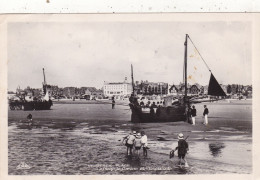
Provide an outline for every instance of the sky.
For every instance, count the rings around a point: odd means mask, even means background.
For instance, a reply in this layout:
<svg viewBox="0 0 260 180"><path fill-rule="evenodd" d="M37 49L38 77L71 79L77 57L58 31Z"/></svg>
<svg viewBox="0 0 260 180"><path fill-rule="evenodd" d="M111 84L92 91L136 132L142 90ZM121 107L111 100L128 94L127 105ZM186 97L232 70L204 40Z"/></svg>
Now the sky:
<svg viewBox="0 0 260 180"><path fill-rule="evenodd" d="M218 21L204 22L185 22L179 21L177 22L27 22L13 22L8 24L8 90L14 90L19 86L22 88L29 86L33 88L41 88L43 80L42 68L45 68L46 79L48 84L55 85L62 87L72 86L76 87L91 86L102 88L104 81L113 82L121 82L127 77L130 83L131 77L131 64L133 64L135 81L147 80L153 82L166 82L172 84L178 84L183 81L184 44L185 38L185 34L188 34L220 84L239 84L248 85L252 84L252 32L252 26L250 22L241 22L237 21L233 22ZM188 41L188 83L192 84L196 83L207 85L209 81L210 74L206 66L194 48L190 41Z"/></svg>

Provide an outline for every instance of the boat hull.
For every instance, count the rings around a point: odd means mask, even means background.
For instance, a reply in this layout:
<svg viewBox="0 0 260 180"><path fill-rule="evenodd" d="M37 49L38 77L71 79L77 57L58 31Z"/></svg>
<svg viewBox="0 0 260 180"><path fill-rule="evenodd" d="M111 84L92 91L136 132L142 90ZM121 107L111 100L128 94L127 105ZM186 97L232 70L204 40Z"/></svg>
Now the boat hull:
<svg viewBox="0 0 260 180"><path fill-rule="evenodd" d="M50 110L51 106L52 106L52 102L48 101L44 101L42 102L25 102L23 106L24 107L24 111L37 110Z"/></svg>
<svg viewBox="0 0 260 180"><path fill-rule="evenodd" d="M131 118L131 122L136 123L143 123L162 122L169 122L186 121L186 115L185 106L178 106L160 107L155 109L157 110L150 110L150 112L144 111L143 111L141 107L130 105L131 111L132 111Z"/></svg>

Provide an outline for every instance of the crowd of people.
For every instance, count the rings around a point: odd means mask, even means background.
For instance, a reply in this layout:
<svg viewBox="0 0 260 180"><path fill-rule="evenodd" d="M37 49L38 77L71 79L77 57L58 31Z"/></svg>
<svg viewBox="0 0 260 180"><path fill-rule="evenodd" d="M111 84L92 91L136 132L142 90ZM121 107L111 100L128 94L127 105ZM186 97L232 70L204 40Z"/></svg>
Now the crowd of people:
<svg viewBox="0 0 260 180"><path fill-rule="evenodd" d="M129 99L130 103L131 103L137 106L141 106L143 108L154 108L166 106L165 101L165 97L159 96L160 95L154 96L148 96L150 97L144 96L135 96L132 94ZM179 99L176 97L171 100L171 105L177 104L179 103Z"/></svg>
<svg viewBox="0 0 260 180"><path fill-rule="evenodd" d="M143 147L143 156L146 157L147 157L148 142L147 136L144 131L141 131L141 134L140 132L132 131L130 134L124 137L123 138L123 143L127 148L127 155L129 156L133 156L131 155L136 154L139 159L141 147L142 149ZM181 133L179 133L178 136L178 144L176 148L175 145L174 147L175 143L174 144L171 152L169 152L174 154L175 150L176 151L179 159L179 165L182 165L184 161L184 166L187 167L189 167L188 163L186 159L186 155L189 149L189 147L187 141L186 142L187 136L184 140L184 135Z"/></svg>
<svg viewBox="0 0 260 180"><path fill-rule="evenodd" d="M157 97L156 97L149 99L146 97L141 97L138 99L137 100L138 105L139 105L143 108L154 108L166 106L165 101L165 99L159 96ZM177 98L173 98L171 101L171 105L177 104L179 103L179 99Z"/></svg>

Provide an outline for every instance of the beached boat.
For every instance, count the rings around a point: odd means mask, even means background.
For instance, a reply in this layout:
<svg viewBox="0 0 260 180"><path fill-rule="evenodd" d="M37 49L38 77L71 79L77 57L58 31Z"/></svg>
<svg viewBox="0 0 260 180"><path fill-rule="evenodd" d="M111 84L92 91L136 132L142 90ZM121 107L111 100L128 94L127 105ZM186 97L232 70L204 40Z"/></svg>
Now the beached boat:
<svg viewBox="0 0 260 180"><path fill-rule="evenodd" d="M47 90L48 85L47 85L45 76L44 67L43 69L43 75L44 79L43 86L43 93L44 97L41 99L36 100L32 101L25 101L23 107L24 105L24 109L25 111L28 110L50 110L51 106L53 105L52 101L49 96L49 94Z"/></svg>
<svg viewBox="0 0 260 180"><path fill-rule="evenodd" d="M49 99L48 101L46 100L41 101L39 100L34 101L26 102L23 103L23 107L24 111L35 110L50 110L50 109L53 104L51 100Z"/></svg>
<svg viewBox="0 0 260 180"><path fill-rule="evenodd" d="M49 94L47 90L48 85L47 85L45 77L44 68L43 70L44 81L43 84L43 94L42 98L35 99L31 100L26 99L26 97L23 98L19 97L18 100L12 101L11 99L9 102L9 106L11 110L21 110L23 109L24 111L37 110L50 110L51 106L53 105L52 101L49 96Z"/></svg>
<svg viewBox="0 0 260 180"><path fill-rule="evenodd" d="M185 88L184 90L184 94L177 97L170 96L164 97L164 104L157 106L153 105L148 108L143 106L138 103L138 98L135 93L135 88L133 74L133 67L131 64L131 71L133 91L132 95L129 99L130 103L129 105L132 112L131 117L131 121L134 123L162 122L188 121L190 115L189 112L189 107L194 103L198 103L203 101L187 95L187 53L188 51L187 46L188 40L190 40L201 57L199 52L194 44L191 40L188 34L186 34L184 46L185 46L184 51L184 84ZM211 74L208 89L208 95L217 96L226 96L226 95L209 68L203 58L202 58L204 62ZM174 100L175 97L175 102Z"/></svg>

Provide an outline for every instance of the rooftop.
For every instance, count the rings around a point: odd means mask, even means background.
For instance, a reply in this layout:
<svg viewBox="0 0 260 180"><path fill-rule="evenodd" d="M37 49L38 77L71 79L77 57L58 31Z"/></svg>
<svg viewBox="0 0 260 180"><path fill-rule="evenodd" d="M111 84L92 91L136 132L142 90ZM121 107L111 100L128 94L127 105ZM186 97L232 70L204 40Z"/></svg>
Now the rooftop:
<svg viewBox="0 0 260 180"><path fill-rule="evenodd" d="M130 84L132 83L124 82L104 82L105 85L113 85L126 84Z"/></svg>

